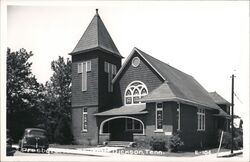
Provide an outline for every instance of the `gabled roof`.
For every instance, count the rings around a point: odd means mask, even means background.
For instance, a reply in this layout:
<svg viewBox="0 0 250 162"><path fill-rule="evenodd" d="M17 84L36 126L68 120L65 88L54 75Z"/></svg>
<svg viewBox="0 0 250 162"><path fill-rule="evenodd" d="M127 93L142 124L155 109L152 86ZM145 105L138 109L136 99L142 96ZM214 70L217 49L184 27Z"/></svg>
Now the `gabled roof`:
<svg viewBox="0 0 250 162"><path fill-rule="evenodd" d="M132 58L135 53L138 53L141 57L145 57L140 53L140 50L138 48L134 47L130 54L125 61L122 66L117 73L117 74L112 81L113 84L120 76L122 72L129 62L131 58ZM158 70L154 68L154 66L151 66L158 75L164 80L166 79L157 71ZM143 59L149 64L151 63L145 58Z"/></svg>
<svg viewBox="0 0 250 162"><path fill-rule="evenodd" d="M114 108L106 111L94 114L94 115L99 116L106 116L123 115L133 115L137 114L137 115L141 114L145 114L149 112L145 111L146 107L146 105L145 104L141 104L139 105L125 105L118 108Z"/></svg>
<svg viewBox="0 0 250 162"><path fill-rule="evenodd" d="M119 52L112 39L103 22L100 17L98 13L98 10L96 10L96 13L86 30L78 42L74 49L70 54L73 55L84 52L94 49L100 49L108 52L115 55L115 56L122 57Z"/></svg>
<svg viewBox="0 0 250 162"><path fill-rule="evenodd" d="M145 61L146 61L159 76L163 79L164 83L154 90L148 94L148 95L141 99L141 101L149 102L154 101L158 101L179 100L187 102L201 105L205 106L209 108L220 109L219 107L213 100L209 95L209 93L191 76L155 58L136 48L134 48L132 52L125 62L122 67L118 72L116 76L113 80L114 83L116 80L122 72L125 67L136 51Z"/></svg>
<svg viewBox="0 0 250 162"><path fill-rule="evenodd" d="M231 104L216 92L209 92L210 97L213 99L216 104L224 104L229 105Z"/></svg>
<svg viewBox="0 0 250 162"><path fill-rule="evenodd" d="M139 50L142 55L149 61L151 65L155 67L160 74L165 78L169 86L173 93L176 97L177 98L188 101L203 105L209 107L218 109L219 108L214 102L209 95L209 93L191 76L167 64L157 59L156 59L149 55ZM150 97L149 95L148 98Z"/></svg>

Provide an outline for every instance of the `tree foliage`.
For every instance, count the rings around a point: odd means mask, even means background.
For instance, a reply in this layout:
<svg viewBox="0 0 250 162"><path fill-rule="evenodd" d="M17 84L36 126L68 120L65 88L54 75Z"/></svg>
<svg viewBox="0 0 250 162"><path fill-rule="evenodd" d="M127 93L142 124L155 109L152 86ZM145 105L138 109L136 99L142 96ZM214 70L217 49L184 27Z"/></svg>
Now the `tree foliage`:
<svg viewBox="0 0 250 162"><path fill-rule="evenodd" d="M71 61L68 59L64 60L64 58L59 56L58 60L52 61L51 66L53 73L52 78L51 76L50 81L46 82L45 89L45 104L44 108L47 109L43 112L47 112L46 117L47 115L47 125L50 137L50 140L59 143L63 144L64 143L69 143L72 141L71 126L70 127L71 119Z"/></svg>
<svg viewBox="0 0 250 162"><path fill-rule="evenodd" d="M63 57L59 57L58 60L52 61L51 66L53 73L49 81L47 81L45 85L38 83L36 77L32 73L31 69L32 63L28 60L33 56L33 52L28 52L24 49L20 49L19 51L13 52L8 47L7 52L7 127L13 140L16 142L21 138L25 128L32 127L37 127L46 129L48 132L50 142L54 142L62 144L72 143L71 124L71 62L68 58L65 61Z"/></svg>
<svg viewBox="0 0 250 162"><path fill-rule="evenodd" d="M25 127L34 127L37 123L40 116L40 112L39 109L41 105L43 98L42 91L42 87L37 81L35 77L31 71L31 67L32 63L28 61L33 55L32 51L28 53L25 49L20 49L19 51L13 52L8 48L7 51L7 126L14 141L17 141L21 136Z"/></svg>

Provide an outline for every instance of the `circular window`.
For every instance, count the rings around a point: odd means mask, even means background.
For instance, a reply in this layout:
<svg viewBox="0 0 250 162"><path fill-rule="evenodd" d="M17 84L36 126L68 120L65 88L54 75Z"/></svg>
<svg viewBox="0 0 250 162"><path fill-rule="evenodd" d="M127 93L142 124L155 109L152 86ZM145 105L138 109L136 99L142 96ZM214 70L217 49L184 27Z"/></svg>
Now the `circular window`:
<svg viewBox="0 0 250 162"><path fill-rule="evenodd" d="M133 67L137 67L140 63L140 59L138 57L134 57L132 61L132 65Z"/></svg>

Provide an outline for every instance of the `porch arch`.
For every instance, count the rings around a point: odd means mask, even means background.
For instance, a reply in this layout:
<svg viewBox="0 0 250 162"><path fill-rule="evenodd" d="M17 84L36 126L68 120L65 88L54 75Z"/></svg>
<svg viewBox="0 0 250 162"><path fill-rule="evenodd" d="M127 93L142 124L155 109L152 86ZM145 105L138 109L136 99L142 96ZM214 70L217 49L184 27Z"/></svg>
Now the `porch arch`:
<svg viewBox="0 0 250 162"><path fill-rule="evenodd" d="M103 127L105 123L112 120L121 118L125 118L132 119L138 121L142 124L142 129L143 133L140 135L145 135L145 126L143 122L142 121L142 120L132 117L128 116L115 116L117 117L112 117L105 120L101 122L100 127L99 134L102 135L103 133Z"/></svg>

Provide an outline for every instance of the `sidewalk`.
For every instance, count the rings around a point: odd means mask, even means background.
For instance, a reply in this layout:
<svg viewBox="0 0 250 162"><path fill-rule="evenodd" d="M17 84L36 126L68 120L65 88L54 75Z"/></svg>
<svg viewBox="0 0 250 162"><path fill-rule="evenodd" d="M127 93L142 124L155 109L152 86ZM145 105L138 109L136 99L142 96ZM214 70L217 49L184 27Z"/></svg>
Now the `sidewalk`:
<svg viewBox="0 0 250 162"><path fill-rule="evenodd" d="M236 156L228 157L224 157L222 156L229 155L230 155L230 151L224 152L220 152L217 157L217 153L202 155L190 157L182 157L158 156L151 155L149 156L142 155L124 154L120 154L115 151L124 147L106 147L86 148L69 149L65 148L55 148L51 147L47 150L49 154L57 153L77 155L82 155L91 157L95 158L108 159L117 158L129 161L135 161L133 160L141 161L139 160L146 161L150 161L167 160L165 159L171 160L175 160L177 159L183 161L191 161L195 160L210 161L221 161L225 160L225 159L230 161L231 159L233 160L240 159L242 158L242 154ZM237 154L242 153L242 150L235 150L233 154Z"/></svg>
<svg viewBox="0 0 250 162"><path fill-rule="evenodd" d="M49 148L48 151L52 152L61 153L76 154L80 155L95 156L104 157L104 156L108 157L113 156L136 156L151 157L168 158L170 157L162 156L148 156L140 155L124 154L114 153L115 150L121 149L124 147L98 147L96 148L87 148L71 149L53 148ZM204 155L195 156L191 157L182 157L185 158L189 158L202 159L207 158L211 159L222 158L227 158L228 160L228 157L224 157L224 156L232 154L228 151L226 152L220 152L217 157L217 153L210 154ZM236 156L229 157L231 158L236 157L242 157L242 150L235 150L234 153ZM236 155L239 154L241 155Z"/></svg>
<svg viewBox="0 0 250 162"><path fill-rule="evenodd" d="M107 156L113 156L113 153L110 152L120 149L124 148L122 147L98 147L96 148L85 148L71 149L55 148L48 148L48 152L51 153L58 153L75 154L81 155L94 156L102 157Z"/></svg>
<svg viewBox="0 0 250 162"><path fill-rule="evenodd" d="M211 161L226 161L224 160L229 161L236 161L236 159L244 159L242 158L243 156L243 150L234 150L234 152L233 156L229 156L231 155L231 152L230 151L224 152L220 152L217 156L217 153L210 154L193 157L196 159L204 160L205 159ZM226 157L227 156L229 157Z"/></svg>

